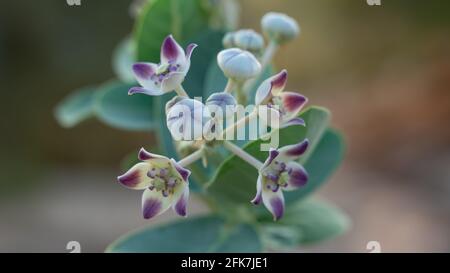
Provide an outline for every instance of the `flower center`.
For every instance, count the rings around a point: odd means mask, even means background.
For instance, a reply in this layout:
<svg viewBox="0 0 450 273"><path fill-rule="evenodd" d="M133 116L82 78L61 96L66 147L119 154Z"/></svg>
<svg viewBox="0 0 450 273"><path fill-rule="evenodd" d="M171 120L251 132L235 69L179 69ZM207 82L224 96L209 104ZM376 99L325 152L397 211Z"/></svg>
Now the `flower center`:
<svg viewBox="0 0 450 273"><path fill-rule="evenodd" d="M283 105L281 98L279 97L274 96L268 101L267 106L269 108L275 108L280 114L280 116L283 116L286 112L284 108L282 107ZM277 106L276 108L274 107Z"/></svg>
<svg viewBox="0 0 450 273"><path fill-rule="evenodd" d="M180 67L180 64L176 64L171 62L168 63L160 64L157 69L155 74L152 75L151 80L153 80L156 86L157 85L158 85L162 83L162 82L166 77L169 73L178 71Z"/></svg>
<svg viewBox="0 0 450 273"><path fill-rule="evenodd" d="M175 177L171 176L168 168L163 168L159 169L153 168L149 171L148 170L147 176L152 179L150 183L149 189L152 190L161 191L162 195L165 197L170 196L168 195L173 194L175 186L180 182L180 179Z"/></svg>
<svg viewBox="0 0 450 273"><path fill-rule="evenodd" d="M265 185L267 189L274 191L272 192L277 192L280 187L285 187L288 185L284 176L288 175L289 170L286 168L286 164L284 162L280 162L275 160L270 168L263 175L266 179L265 178L266 183Z"/></svg>

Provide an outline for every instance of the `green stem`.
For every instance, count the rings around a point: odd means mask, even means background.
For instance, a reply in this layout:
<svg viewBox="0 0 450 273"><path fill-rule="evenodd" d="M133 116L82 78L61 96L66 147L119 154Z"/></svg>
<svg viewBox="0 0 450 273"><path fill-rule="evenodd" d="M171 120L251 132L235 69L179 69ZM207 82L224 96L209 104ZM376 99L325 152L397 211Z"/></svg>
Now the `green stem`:
<svg viewBox="0 0 450 273"><path fill-rule="evenodd" d="M237 99L238 104L245 105L246 105L247 101L246 91L244 93L243 84L239 84L236 89L236 93Z"/></svg>
<svg viewBox="0 0 450 273"><path fill-rule="evenodd" d="M263 166L263 163L262 163L257 159L252 156L236 145L230 142L225 140L223 143L224 147L226 148L240 158L247 162L258 170Z"/></svg>
<svg viewBox="0 0 450 273"><path fill-rule="evenodd" d="M177 163L183 167L185 167L193 163L202 158L204 154L204 150L203 147L198 150L187 156L179 161Z"/></svg>
<svg viewBox="0 0 450 273"><path fill-rule="evenodd" d="M228 79L227 85L226 86L223 92L225 93L229 93L231 94L233 90L233 89L235 86L235 81L231 79Z"/></svg>
<svg viewBox="0 0 450 273"><path fill-rule="evenodd" d="M175 89L174 91L180 96L187 97L189 97L187 93L181 85L178 85Z"/></svg>
<svg viewBox="0 0 450 273"><path fill-rule="evenodd" d="M257 117L257 113L256 108L255 110L246 116L239 120L235 123L227 128L225 130L223 133L223 139L226 139L227 134L232 131L234 136L234 130L236 130L242 127L242 126L246 126L245 125L248 120L249 122L253 119Z"/></svg>
<svg viewBox="0 0 450 273"><path fill-rule="evenodd" d="M245 93L247 94L254 86L257 80L260 76L265 70L267 66L272 60L275 54L279 47L277 43L273 40L271 40L266 48L262 57L261 58L261 70L260 74L251 79L245 83L244 88Z"/></svg>

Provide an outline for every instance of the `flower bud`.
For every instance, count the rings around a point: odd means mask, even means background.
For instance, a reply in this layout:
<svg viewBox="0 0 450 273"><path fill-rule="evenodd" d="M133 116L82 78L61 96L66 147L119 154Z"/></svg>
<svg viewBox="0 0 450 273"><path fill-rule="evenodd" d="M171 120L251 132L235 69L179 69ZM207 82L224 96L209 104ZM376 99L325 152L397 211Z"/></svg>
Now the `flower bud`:
<svg viewBox="0 0 450 273"><path fill-rule="evenodd" d="M231 94L222 92L212 94L208 99L207 98L206 105L212 117L221 120L225 117L229 117L234 115L234 108L237 104L236 99Z"/></svg>
<svg viewBox="0 0 450 273"><path fill-rule="evenodd" d="M238 82L243 82L260 74L261 66L257 59L250 52L246 51L236 48L231 48L223 50L218 54L217 58L218 64L225 76Z"/></svg>
<svg viewBox="0 0 450 273"><path fill-rule="evenodd" d="M200 101L195 100L182 97L176 97L166 104L166 116L167 126L173 138L178 141L183 140L197 140L202 139L203 130L203 126L210 118L209 112Z"/></svg>
<svg viewBox="0 0 450 273"><path fill-rule="evenodd" d="M235 43L234 42L234 38L235 32L230 32L226 33L222 40L222 45L223 43L224 48L229 48L236 47Z"/></svg>
<svg viewBox="0 0 450 273"><path fill-rule="evenodd" d="M281 44L289 41L297 37L300 31L299 27L296 21L292 18L283 13L269 12L263 16L262 21L261 19L261 24L263 31L268 38L277 42Z"/></svg>
<svg viewBox="0 0 450 273"><path fill-rule="evenodd" d="M243 29L234 33L234 42L235 46L241 49L249 51L253 53L260 53L264 46L264 40L262 36L258 33L251 29Z"/></svg>

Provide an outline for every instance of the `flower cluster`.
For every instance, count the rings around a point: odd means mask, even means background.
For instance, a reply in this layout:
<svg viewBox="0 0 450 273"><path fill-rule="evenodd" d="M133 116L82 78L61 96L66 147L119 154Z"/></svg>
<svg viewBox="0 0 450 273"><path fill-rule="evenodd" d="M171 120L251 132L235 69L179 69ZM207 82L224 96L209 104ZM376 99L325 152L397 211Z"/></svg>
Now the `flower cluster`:
<svg viewBox="0 0 450 273"><path fill-rule="evenodd" d="M188 92L183 89L182 84L190 67L190 58L197 45L191 43L184 51L171 35L165 38L161 47L160 64L142 62L134 64L132 68L136 79L140 86L129 89L129 96L138 93L153 96L158 96L175 90L176 94L166 105L166 124L174 140L180 143L194 143L196 151L177 162L164 156L153 154L141 149L138 155L139 162L124 174L118 177L118 181L127 188L138 190L144 190L142 198L142 209L144 218L149 219L162 213L171 207L181 216L186 216L189 193L189 180L190 172L185 167L200 159L205 159L204 149L207 145L213 143L221 144L231 152L257 168L259 175L256 184L256 195L251 203L258 204L263 203L272 214L276 221L282 217L284 209L283 191L294 190L306 184L308 177L306 170L296 161L306 150L309 144L307 139L296 144L270 150L264 164L229 141L205 137L213 134L217 135L219 127L225 118L234 117L234 113L226 110L247 102L247 98L257 78L270 61L278 46L298 36L299 30L296 21L284 14L270 13L262 18L262 30L269 43L266 48L263 36L253 30L247 29L229 33L223 38L224 48L217 56L217 63L228 80L228 84L223 91L211 94L204 104L200 101L189 97ZM228 124L225 130L235 129L251 119L258 117L265 124L273 129L294 125L305 125L304 121L297 116L307 102L307 98L298 93L284 91L288 75L286 69L281 71L263 81L259 86L254 97L255 106L264 107L269 112L269 117L260 111L253 111L241 119ZM197 131L198 126L203 130Z"/></svg>

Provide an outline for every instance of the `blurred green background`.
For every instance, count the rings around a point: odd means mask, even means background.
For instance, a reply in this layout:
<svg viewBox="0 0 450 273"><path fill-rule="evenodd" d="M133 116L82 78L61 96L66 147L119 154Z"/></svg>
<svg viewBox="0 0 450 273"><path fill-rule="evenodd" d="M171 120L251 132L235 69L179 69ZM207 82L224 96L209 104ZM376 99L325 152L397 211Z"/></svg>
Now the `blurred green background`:
<svg viewBox="0 0 450 273"><path fill-rule="evenodd" d="M367 241L379 241L383 251L419 251L448 252L450 248L450 66L450 1L382 0L382 6L368 6L365 0L295 0L273 1L242 0L241 27L259 29L259 19L268 11L284 12L297 19L302 29L300 38L282 48L274 61L277 67L289 69L288 90L299 91L309 97L311 104L325 106L333 112L333 125L345 133L348 145L346 160L336 175L319 193L345 210L353 220L353 227L347 234L319 245L302 248L296 251L347 251L366 252ZM121 188L114 179L120 171L120 163L125 155L153 142L153 137L145 133L126 132L111 128L95 120L90 120L70 130L59 127L53 116L54 106L75 88L107 81L112 78L111 56L116 44L132 30L133 20L129 14L130 1L84 0L80 7L70 6L64 1L50 1L0 0L0 89L2 93L1 107L0 202L0 251L66 252L66 243L73 240L80 241L83 251L103 251L107 244L130 229L151 223L142 220L139 211L140 194ZM191 204L192 213L200 213L206 209L194 200ZM169 212L155 222L165 221L175 216Z"/></svg>

